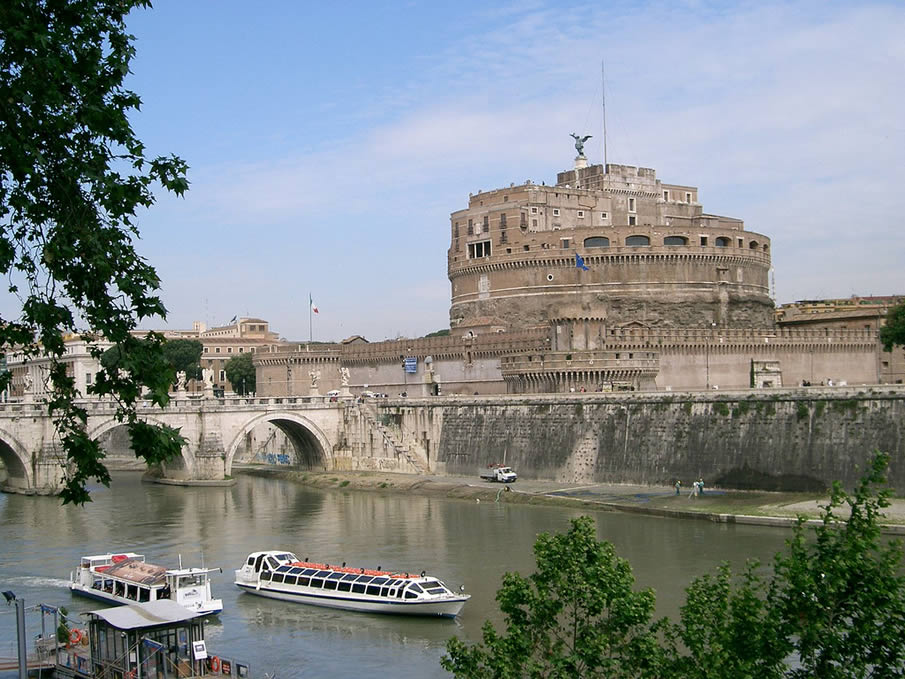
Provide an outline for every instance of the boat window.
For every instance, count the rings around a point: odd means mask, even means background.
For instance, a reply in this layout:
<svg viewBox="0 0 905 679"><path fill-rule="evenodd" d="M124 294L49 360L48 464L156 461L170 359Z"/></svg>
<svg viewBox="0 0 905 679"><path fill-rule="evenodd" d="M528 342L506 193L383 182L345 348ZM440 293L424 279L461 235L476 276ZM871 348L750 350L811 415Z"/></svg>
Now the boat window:
<svg viewBox="0 0 905 679"><path fill-rule="evenodd" d="M303 576L304 575L309 576L313 575L318 572L317 569L307 568L302 571Z"/></svg>
<svg viewBox="0 0 905 679"><path fill-rule="evenodd" d="M322 588L323 586L324 581L321 579L316 579L312 578L310 582L310 587Z"/></svg>
<svg viewBox="0 0 905 679"><path fill-rule="evenodd" d="M338 591L349 592L351 589L351 582L341 581L337 585Z"/></svg>
<svg viewBox="0 0 905 679"><path fill-rule="evenodd" d="M290 572L291 568L291 567L284 565L278 568L276 572L281 573L286 573Z"/></svg>
<svg viewBox="0 0 905 679"><path fill-rule="evenodd" d="M297 582L298 586L309 586L310 584L310 578L302 576L299 576Z"/></svg>
<svg viewBox="0 0 905 679"><path fill-rule="evenodd" d="M375 578L372 577L374 576L360 576L357 582L362 583L368 583Z"/></svg>
<svg viewBox="0 0 905 679"><path fill-rule="evenodd" d="M247 561L247 565L249 566L253 566L255 558L253 556L249 556Z"/></svg>
<svg viewBox="0 0 905 679"><path fill-rule="evenodd" d="M263 560L264 556L265 555L258 555L255 560L255 562L254 567L255 571L259 571L261 566L261 561Z"/></svg>
<svg viewBox="0 0 905 679"><path fill-rule="evenodd" d="M284 580L284 584L289 585L294 585L298 582L296 576L290 575L286 575Z"/></svg>
<svg viewBox="0 0 905 679"><path fill-rule="evenodd" d="M422 593L424 591L418 584L413 582L410 586L409 589L418 593Z"/></svg>
<svg viewBox="0 0 905 679"><path fill-rule="evenodd" d="M342 580L346 581L350 581L354 580L359 576L356 574L347 574L343 575Z"/></svg>
<svg viewBox="0 0 905 679"><path fill-rule="evenodd" d="M356 593L361 594L365 593L366 589L365 585L360 583L355 583L352 587L352 592Z"/></svg>
<svg viewBox="0 0 905 679"><path fill-rule="evenodd" d="M403 596L403 590L404 589L401 588L397 589L395 594L397 598L402 598Z"/></svg>
<svg viewBox="0 0 905 679"><path fill-rule="evenodd" d="M439 587L435 587L437 588L431 588L426 591L429 592L427 593L436 595L441 594L445 594L446 592L445 588Z"/></svg>
<svg viewBox="0 0 905 679"><path fill-rule="evenodd" d="M284 581L284 574L280 573L276 573L272 575L271 581L277 583L285 582Z"/></svg>
<svg viewBox="0 0 905 679"><path fill-rule="evenodd" d="M204 584L204 578L200 575L195 575L191 576L184 576L179 578L177 582L177 587L182 588L195 586Z"/></svg>
<svg viewBox="0 0 905 679"><path fill-rule="evenodd" d="M150 601L150 590L146 588L139 588L139 602L146 602Z"/></svg>
<svg viewBox="0 0 905 679"><path fill-rule="evenodd" d="M293 562L298 560L290 553L283 553L278 555L275 557L281 561L288 561Z"/></svg>
<svg viewBox="0 0 905 679"><path fill-rule="evenodd" d="M325 578L329 576L330 572L331 571L323 570L319 570L321 571L317 571L316 576L318 577Z"/></svg>
<svg viewBox="0 0 905 679"><path fill-rule="evenodd" d="M329 580L329 579L324 581L324 589L329 590L335 590L337 589L337 585L338 583L334 580Z"/></svg>
<svg viewBox="0 0 905 679"><path fill-rule="evenodd" d="M277 560L272 557L268 557L267 562L269 566L272 570L278 568L280 564Z"/></svg>
<svg viewBox="0 0 905 679"><path fill-rule="evenodd" d="M338 580L342 578L343 574L344 573L338 572L332 572L328 577L329 579Z"/></svg>
<svg viewBox="0 0 905 679"><path fill-rule="evenodd" d="M405 598L408 599L413 599L417 598L417 594L411 591L406 591L405 594Z"/></svg>
<svg viewBox="0 0 905 679"><path fill-rule="evenodd" d="M376 585L383 585L390 581L390 579L389 578L381 577L376 577L372 582Z"/></svg>
<svg viewBox="0 0 905 679"><path fill-rule="evenodd" d="M379 596L381 587L373 585L369 585L366 592L368 595Z"/></svg>

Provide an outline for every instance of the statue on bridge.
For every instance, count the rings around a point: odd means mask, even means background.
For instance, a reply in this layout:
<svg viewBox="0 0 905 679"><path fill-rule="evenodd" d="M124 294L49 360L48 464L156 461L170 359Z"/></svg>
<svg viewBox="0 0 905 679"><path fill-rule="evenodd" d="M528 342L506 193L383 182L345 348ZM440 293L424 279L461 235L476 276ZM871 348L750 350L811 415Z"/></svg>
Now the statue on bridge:
<svg viewBox="0 0 905 679"><path fill-rule="evenodd" d="M202 368L202 372L203 392L205 397L213 397L213 386L214 370L211 368Z"/></svg>
<svg viewBox="0 0 905 679"><path fill-rule="evenodd" d="M344 366L339 368L341 383L341 387L348 387L350 380L350 372L348 368Z"/></svg>
<svg viewBox="0 0 905 679"><path fill-rule="evenodd" d="M313 369L309 371L309 375L311 382L311 388L316 389L318 385L318 381L321 375L321 371L317 369Z"/></svg>
<svg viewBox="0 0 905 679"><path fill-rule="evenodd" d="M186 392L186 371L181 370L176 373L177 387L177 392Z"/></svg>

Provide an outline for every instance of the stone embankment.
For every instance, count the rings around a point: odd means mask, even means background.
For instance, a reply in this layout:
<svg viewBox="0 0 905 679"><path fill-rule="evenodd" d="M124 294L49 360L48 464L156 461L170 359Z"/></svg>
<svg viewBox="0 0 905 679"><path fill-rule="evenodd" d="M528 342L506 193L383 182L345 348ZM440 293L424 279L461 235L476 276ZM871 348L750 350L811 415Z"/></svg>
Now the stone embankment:
<svg viewBox="0 0 905 679"><path fill-rule="evenodd" d="M593 511L614 511L677 518L785 527L793 527L799 515L815 521L828 498L819 493L786 493L759 491L741 491L705 487L704 496L691 497L691 481L676 494L674 487L619 484L566 484L542 480L521 480L508 486L482 481L476 477L404 474L377 472L338 472L292 471L286 469L244 464L239 472L259 476L282 479L322 489L367 491L427 495L476 502L497 502L565 507ZM895 498L885 512L886 534L905 535L905 498Z"/></svg>

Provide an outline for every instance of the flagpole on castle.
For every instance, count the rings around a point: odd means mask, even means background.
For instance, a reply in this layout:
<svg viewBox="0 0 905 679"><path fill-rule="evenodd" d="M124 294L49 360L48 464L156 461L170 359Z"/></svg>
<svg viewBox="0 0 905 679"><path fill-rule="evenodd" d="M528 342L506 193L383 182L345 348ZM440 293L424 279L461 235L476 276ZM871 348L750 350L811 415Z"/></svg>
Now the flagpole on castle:
<svg viewBox="0 0 905 679"><path fill-rule="evenodd" d="M313 298L309 291L309 345L313 340L312 320Z"/></svg>

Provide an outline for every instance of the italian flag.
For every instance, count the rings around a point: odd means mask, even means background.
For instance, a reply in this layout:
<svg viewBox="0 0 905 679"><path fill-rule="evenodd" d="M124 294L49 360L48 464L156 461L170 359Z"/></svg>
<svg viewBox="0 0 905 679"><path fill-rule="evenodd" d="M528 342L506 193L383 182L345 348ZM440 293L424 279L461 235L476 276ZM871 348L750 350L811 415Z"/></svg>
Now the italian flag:
<svg viewBox="0 0 905 679"><path fill-rule="evenodd" d="M314 304L313 299L310 293L309 294L309 299L310 307L313 312L313 313L318 314L319 312L318 307Z"/></svg>

